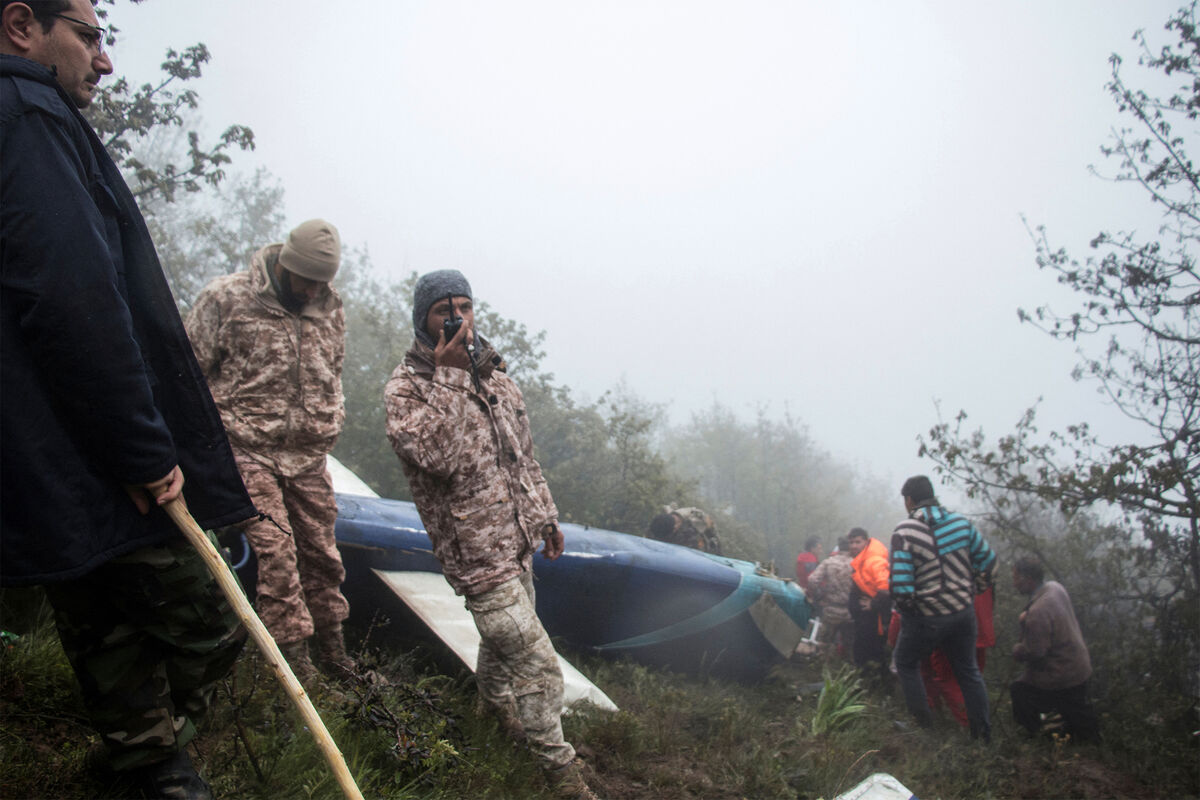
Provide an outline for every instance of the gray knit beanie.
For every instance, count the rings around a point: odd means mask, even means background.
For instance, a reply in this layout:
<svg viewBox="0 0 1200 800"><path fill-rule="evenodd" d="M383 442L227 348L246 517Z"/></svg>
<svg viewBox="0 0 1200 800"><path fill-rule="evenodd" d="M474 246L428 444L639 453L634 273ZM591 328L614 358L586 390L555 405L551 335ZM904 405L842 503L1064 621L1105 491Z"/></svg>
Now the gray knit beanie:
<svg viewBox="0 0 1200 800"><path fill-rule="evenodd" d="M473 299L470 284L460 271L452 269L446 269L427 273L419 278L414 289L413 312L412 320L415 334L424 341L428 338L425 328L429 310L436 301L449 295Z"/></svg>
<svg viewBox="0 0 1200 800"><path fill-rule="evenodd" d="M278 258L279 263L288 271L307 279L324 282L332 282L340 263L340 238L337 230L332 224L320 219L313 219L302 223L290 232Z"/></svg>

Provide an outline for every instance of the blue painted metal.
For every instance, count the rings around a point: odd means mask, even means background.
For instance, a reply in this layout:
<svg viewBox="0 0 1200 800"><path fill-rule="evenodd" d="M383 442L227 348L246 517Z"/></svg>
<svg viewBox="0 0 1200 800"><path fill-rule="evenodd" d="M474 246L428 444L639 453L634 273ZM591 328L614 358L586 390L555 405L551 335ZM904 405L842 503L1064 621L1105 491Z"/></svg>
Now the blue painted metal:
<svg viewBox="0 0 1200 800"><path fill-rule="evenodd" d="M563 524L566 552L554 562L536 554L534 570L539 615L552 637L560 637L572 645L610 655L627 655L639 661L691 670L703 667L716 672L753 677L781 657L762 635L748 609L766 595L802 630L807 627L812 610L801 589L792 582L761 573L756 564L613 531ZM368 599L355 596L378 583L370 569L441 572L415 506L407 502L340 494L336 533L347 568L346 593L353 607L382 602L377 592Z"/></svg>

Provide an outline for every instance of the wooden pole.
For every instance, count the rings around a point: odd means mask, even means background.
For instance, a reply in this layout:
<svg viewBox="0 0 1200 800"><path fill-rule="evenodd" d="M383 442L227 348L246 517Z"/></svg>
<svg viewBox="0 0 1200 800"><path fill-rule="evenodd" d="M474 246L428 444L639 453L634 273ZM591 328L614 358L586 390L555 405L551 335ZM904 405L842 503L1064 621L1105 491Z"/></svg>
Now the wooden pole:
<svg viewBox="0 0 1200 800"><path fill-rule="evenodd" d="M332 769L346 797L350 800L364 800L362 795L347 767L342 754L336 745L308 696L284 658L276 643L255 612L225 561L187 509L180 498L164 504L163 508L205 560L208 568L279 679L288 695L298 708L305 723L313 733L322 752Z"/></svg>

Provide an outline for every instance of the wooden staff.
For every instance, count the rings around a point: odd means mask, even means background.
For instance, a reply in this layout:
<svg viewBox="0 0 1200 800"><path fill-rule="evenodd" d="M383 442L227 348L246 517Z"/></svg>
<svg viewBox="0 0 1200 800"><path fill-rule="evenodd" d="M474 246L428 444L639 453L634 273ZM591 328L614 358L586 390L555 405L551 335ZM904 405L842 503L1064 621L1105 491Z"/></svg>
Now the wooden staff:
<svg viewBox="0 0 1200 800"><path fill-rule="evenodd" d="M276 643L255 612L225 561L189 512L181 499L176 499L164 504L163 508L204 559L208 568L279 679L288 695L298 708L306 724L313 733L321 750L332 769L346 797L350 800L364 800L340 752L308 696L281 653Z"/></svg>

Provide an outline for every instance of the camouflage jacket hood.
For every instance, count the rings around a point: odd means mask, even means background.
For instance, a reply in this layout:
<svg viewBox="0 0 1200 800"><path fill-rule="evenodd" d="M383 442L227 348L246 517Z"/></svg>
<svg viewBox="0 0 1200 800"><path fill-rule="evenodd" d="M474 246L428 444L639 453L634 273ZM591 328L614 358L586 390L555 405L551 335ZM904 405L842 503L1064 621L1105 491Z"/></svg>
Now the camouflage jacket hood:
<svg viewBox="0 0 1200 800"><path fill-rule="evenodd" d="M235 451L284 475L294 476L320 465L341 432L345 416L341 377L344 358L345 325L341 299L333 288L294 314L285 310L273 292L266 270L278 256L282 244L271 244L255 253L247 270L215 279L201 292L186 322L188 335L208 382Z"/></svg>
<svg viewBox="0 0 1200 800"><path fill-rule="evenodd" d="M557 521L557 510L536 458L522 394L502 368L503 361L481 337L478 357L480 388L476 390L469 370L434 366L432 349L417 340L385 387L388 438L400 459L416 504L448 582L460 596L480 594L532 568L532 557L546 524Z"/></svg>

